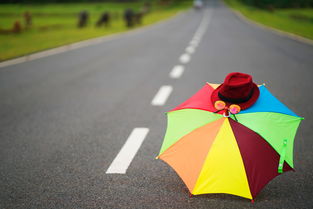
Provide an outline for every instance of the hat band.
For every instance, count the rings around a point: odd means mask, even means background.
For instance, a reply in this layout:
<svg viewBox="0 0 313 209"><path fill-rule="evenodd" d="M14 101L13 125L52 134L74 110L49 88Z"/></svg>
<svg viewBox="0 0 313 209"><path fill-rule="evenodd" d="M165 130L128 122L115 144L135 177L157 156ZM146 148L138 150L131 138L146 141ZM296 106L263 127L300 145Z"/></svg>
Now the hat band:
<svg viewBox="0 0 313 209"><path fill-rule="evenodd" d="M219 91L218 94L219 98L226 102L235 103L239 103L237 104L246 102L252 97L253 93L253 90L255 89L252 89L247 97L241 98L231 98L223 96Z"/></svg>

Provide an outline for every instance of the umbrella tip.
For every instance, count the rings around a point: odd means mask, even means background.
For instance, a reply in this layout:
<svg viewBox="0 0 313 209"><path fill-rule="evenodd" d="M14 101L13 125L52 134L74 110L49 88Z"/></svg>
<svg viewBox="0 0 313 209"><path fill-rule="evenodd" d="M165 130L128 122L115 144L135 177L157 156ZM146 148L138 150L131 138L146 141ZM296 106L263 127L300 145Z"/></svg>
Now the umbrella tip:
<svg viewBox="0 0 313 209"><path fill-rule="evenodd" d="M261 85L266 86L266 84L264 83Z"/></svg>
<svg viewBox="0 0 313 209"><path fill-rule="evenodd" d="M254 200L252 199L251 198L251 203L254 204Z"/></svg>
<svg viewBox="0 0 313 209"><path fill-rule="evenodd" d="M159 156L156 156L155 159L159 159Z"/></svg>

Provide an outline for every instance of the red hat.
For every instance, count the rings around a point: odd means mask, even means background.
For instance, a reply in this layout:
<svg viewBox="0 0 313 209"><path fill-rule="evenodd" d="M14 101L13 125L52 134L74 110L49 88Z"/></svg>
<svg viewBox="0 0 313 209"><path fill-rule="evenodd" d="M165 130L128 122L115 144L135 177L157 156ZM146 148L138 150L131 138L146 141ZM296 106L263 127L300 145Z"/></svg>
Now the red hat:
<svg viewBox="0 0 313 209"><path fill-rule="evenodd" d="M212 92L211 99L213 106L216 101L220 100L224 101L228 105L232 104L236 104L239 105L242 110L248 108L254 104L258 98L260 93L259 90L258 86L254 83L253 84L252 76L247 74L237 72L233 72L233 73L228 74L225 79L223 84L222 84Z"/></svg>

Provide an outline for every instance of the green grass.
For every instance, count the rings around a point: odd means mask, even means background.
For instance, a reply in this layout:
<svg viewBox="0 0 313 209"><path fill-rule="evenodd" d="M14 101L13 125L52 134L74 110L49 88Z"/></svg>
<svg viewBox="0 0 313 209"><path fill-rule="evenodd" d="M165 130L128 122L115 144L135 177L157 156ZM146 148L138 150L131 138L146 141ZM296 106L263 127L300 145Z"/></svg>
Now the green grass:
<svg viewBox="0 0 313 209"><path fill-rule="evenodd" d="M298 35L309 39L313 39L313 8L297 9L274 9L273 11L265 10L253 7L248 6L242 3L238 0L224 0L230 7L238 11L248 18L265 25L284 31Z"/></svg>
<svg viewBox="0 0 313 209"><path fill-rule="evenodd" d="M35 5L0 5L0 29L10 29L15 21L18 20L24 25L24 21L22 15L25 11L30 11L33 16L33 25L30 29L26 29L18 34L0 34L0 61L40 51L47 49L96 37L108 35L123 32L129 30L125 25L123 18L123 12L125 8L132 8L138 11L143 4L139 3L98 3L86 4L82 3L70 4L57 4ZM156 4L152 6L152 11L143 18L142 25L136 27L144 26L155 23L161 20L169 18L177 13L191 7L191 1L186 2L182 2L177 5L171 5L161 6ZM99 28L95 27L95 23L103 11L109 11L113 16L110 27L107 28L103 27ZM83 10L87 10L91 16L87 27L80 29L76 27L77 23L77 14Z"/></svg>

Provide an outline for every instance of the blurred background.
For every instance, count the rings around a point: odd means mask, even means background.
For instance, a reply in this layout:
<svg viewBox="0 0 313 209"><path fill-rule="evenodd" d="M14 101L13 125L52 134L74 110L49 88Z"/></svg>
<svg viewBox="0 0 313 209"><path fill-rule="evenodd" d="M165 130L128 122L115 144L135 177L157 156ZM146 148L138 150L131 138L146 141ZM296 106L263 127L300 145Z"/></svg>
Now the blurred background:
<svg viewBox="0 0 313 209"><path fill-rule="evenodd" d="M137 27L148 25L170 17L192 6L192 0L100 0L96 1L80 0L0 0L0 61L42 50L91 38L125 31Z"/></svg>
<svg viewBox="0 0 313 209"><path fill-rule="evenodd" d="M238 11L247 17L255 21L265 25L305 37L313 40L313 0L224 0L229 6Z"/></svg>
<svg viewBox="0 0 313 209"><path fill-rule="evenodd" d="M99 0L92 1L88 0L0 0L0 61L2 61L27 54L95 37L102 36L125 31L134 28L151 24L170 17L193 6L197 7L202 4L202 1L196 0ZM226 4L251 19L266 25L311 39L313 39L313 0L224 0Z"/></svg>
<svg viewBox="0 0 313 209"><path fill-rule="evenodd" d="M313 45L282 36L249 23L246 19L303 37L312 43L313 35L313 0L122 0L73 1L57 0L0 0L0 203L0 208L54 208L145 208L195 208L236 209L241 208L262 209L266 208L313 209L313 154L313 113L310 106L313 102L313 70ZM260 194L253 205L249 201L226 195L207 195L189 198L188 189L171 168L154 159L159 153L166 127L165 113L185 101L202 87L206 82L221 83L229 72L249 73L257 84L265 84L277 98L306 120L301 124L295 143L295 158L296 172L289 172L271 182ZM150 130L128 168L126 174L107 174L106 172L130 136L139 126ZM63 47L67 50L43 56L36 55L6 62L2 61L75 42L124 32L128 33L79 48ZM160 24L131 33L127 31L161 22ZM239 19L234 10L244 16Z"/></svg>

